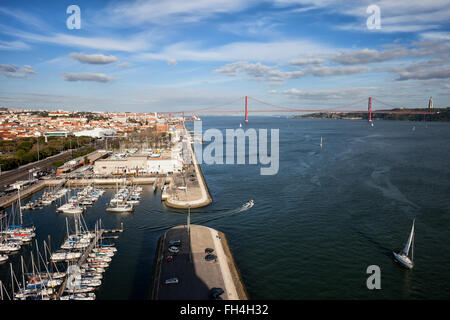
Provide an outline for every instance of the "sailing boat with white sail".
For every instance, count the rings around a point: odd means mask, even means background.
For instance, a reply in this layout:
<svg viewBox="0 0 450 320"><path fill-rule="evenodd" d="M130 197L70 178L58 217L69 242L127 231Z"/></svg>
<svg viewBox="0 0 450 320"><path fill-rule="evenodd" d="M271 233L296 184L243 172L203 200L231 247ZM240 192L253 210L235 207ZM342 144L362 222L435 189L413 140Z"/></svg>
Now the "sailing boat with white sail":
<svg viewBox="0 0 450 320"><path fill-rule="evenodd" d="M410 234L406 244L403 250L399 253L393 252L394 258L398 261L404 266L409 269L412 269L414 265L413 258L414 260L414 231L415 219L414 219ZM409 252L411 248L411 258L409 258Z"/></svg>

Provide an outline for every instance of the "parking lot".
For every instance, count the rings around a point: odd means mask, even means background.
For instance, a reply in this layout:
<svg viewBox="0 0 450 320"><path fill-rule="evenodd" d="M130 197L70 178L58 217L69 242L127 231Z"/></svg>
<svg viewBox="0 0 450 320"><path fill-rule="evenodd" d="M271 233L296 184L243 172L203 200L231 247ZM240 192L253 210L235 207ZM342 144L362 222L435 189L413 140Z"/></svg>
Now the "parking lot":
<svg viewBox="0 0 450 320"><path fill-rule="evenodd" d="M210 228L195 225L191 225L191 247L188 243L187 230L187 226L178 226L167 231L164 236L161 249L158 258L160 262L156 267L159 268L156 272L156 288L155 293L156 299L165 300L197 299L206 300L210 298L209 293L212 288L222 288L225 292L219 296L225 300L228 296L226 290L220 266L217 259L206 260L205 257L209 254L214 256L216 252L214 241ZM181 240L178 253L172 254L169 250L171 240ZM165 284L165 281L174 277L178 278L178 283ZM173 255L173 261L166 261L169 255ZM206 248L215 249L211 252L205 252Z"/></svg>

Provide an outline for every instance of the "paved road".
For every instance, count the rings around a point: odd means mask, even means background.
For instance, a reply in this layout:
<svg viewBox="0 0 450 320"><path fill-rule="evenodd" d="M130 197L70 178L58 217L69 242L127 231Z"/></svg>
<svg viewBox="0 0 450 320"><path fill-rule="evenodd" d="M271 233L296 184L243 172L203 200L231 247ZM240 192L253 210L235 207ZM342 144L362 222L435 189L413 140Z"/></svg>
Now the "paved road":
<svg viewBox="0 0 450 320"><path fill-rule="evenodd" d="M18 168L12 170L6 171L2 171L0 178L0 191L4 191L6 189L5 185L8 185L20 180L28 180L29 176L29 170L34 168L38 168L48 169L52 168L54 162L59 160L68 161L71 157L71 150L67 150L55 155L36 162L29 163ZM82 150L89 146L85 146L78 149L73 149L73 151Z"/></svg>

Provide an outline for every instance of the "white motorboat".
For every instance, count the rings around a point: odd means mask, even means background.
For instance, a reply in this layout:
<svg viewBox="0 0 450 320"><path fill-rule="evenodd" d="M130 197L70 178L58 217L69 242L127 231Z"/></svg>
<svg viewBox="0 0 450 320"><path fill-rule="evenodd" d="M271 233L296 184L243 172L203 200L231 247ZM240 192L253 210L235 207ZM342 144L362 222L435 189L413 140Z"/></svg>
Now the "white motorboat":
<svg viewBox="0 0 450 320"><path fill-rule="evenodd" d="M95 293L90 292L88 293L81 293L65 295L60 297L59 299L62 300L95 300L96 298Z"/></svg>
<svg viewBox="0 0 450 320"><path fill-rule="evenodd" d="M83 268L108 268L109 264L106 262L89 262L82 265Z"/></svg>
<svg viewBox="0 0 450 320"><path fill-rule="evenodd" d="M64 211L69 209L73 207L73 204L69 203L66 203L56 209L57 212L64 212Z"/></svg>
<svg viewBox="0 0 450 320"><path fill-rule="evenodd" d="M113 257L115 253L113 252L98 252L96 253L91 253L90 252L89 257L93 258L102 257Z"/></svg>
<svg viewBox="0 0 450 320"><path fill-rule="evenodd" d="M100 248L94 248L92 251L96 253L109 252L113 252L113 253L117 252L117 248L113 247L104 247Z"/></svg>
<svg viewBox="0 0 450 320"><path fill-rule="evenodd" d="M19 245L12 243L4 243L0 244L0 253L9 253L19 251L21 247Z"/></svg>
<svg viewBox="0 0 450 320"><path fill-rule="evenodd" d="M81 286L77 286L77 288L73 288L73 289L66 288L65 291L67 293L86 293L94 291L95 289L96 288L84 285L79 285Z"/></svg>
<svg viewBox="0 0 450 320"><path fill-rule="evenodd" d="M110 207L107 208L106 211L115 212L129 212L133 211L133 205L131 204L125 204L121 203L114 206Z"/></svg>
<svg viewBox="0 0 450 320"><path fill-rule="evenodd" d="M88 266L86 268L86 266L81 268L81 274L98 274L102 274L107 269L103 268L99 268L101 267L96 268L92 268Z"/></svg>
<svg viewBox="0 0 450 320"><path fill-rule="evenodd" d="M2 263L8 260L8 256L6 255L0 254L0 263Z"/></svg>
<svg viewBox="0 0 450 320"><path fill-rule="evenodd" d="M68 208L63 211L64 213L73 214L80 214L84 211L83 210L80 206L76 205L78 206L72 206Z"/></svg>
<svg viewBox="0 0 450 320"><path fill-rule="evenodd" d="M53 253L51 256L51 261L56 262L64 261L68 261L77 259L81 257L81 252L60 252L56 253Z"/></svg>
<svg viewBox="0 0 450 320"><path fill-rule="evenodd" d="M28 286L24 289L20 289L19 292L14 294L14 298L22 300L23 299L27 299L28 297L39 296L48 296L53 294L54 292L53 288L47 288L43 287L40 285L30 285L32 286Z"/></svg>
<svg viewBox="0 0 450 320"><path fill-rule="evenodd" d="M107 263L111 262L111 258L109 257L100 257L96 256L98 257L90 257L86 260L90 263Z"/></svg>
<svg viewBox="0 0 450 320"><path fill-rule="evenodd" d="M415 219L414 219L410 234L405 246L403 250L399 253L393 252L395 259L399 262L405 267L409 269L412 269L414 265L413 259L414 257L414 229ZM410 259L408 255L411 248L411 257Z"/></svg>
<svg viewBox="0 0 450 320"><path fill-rule="evenodd" d="M101 280L95 279L84 279L82 278L79 283L83 286L98 287L102 284Z"/></svg>
<svg viewBox="0 0 450 320"><path fill-rule="evenodd" d="M253 200L249 200L248 202L244 204L244 208L248 209L254 206L254 202Z"/></svg>

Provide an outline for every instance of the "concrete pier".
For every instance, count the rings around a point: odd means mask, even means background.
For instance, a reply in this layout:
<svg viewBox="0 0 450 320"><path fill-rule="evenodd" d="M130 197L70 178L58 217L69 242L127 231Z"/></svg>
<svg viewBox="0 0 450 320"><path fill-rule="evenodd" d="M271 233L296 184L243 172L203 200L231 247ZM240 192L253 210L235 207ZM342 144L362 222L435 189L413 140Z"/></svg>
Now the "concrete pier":
<svg viewBox="0 0 450 320"><path fill-rule="evenodd" d="M206 300L210 298L209 293L212 288L220 288L225 292L219 297L224 300L247 300L248 296L239 274L224 234L214 229L198 225L190 225L190 238L188 234L186 225L173 227L160 237L154 266L150 299L159 300ZM181 240L180 251L174 255L168 251L170 240ZM206 247L215 250L211 253L217 256L217 260L207 261L205 251ZM165 284L165 279L178 277L179 284ZM173 255L173 261L167 261L168 255Z"/></svg>
<svg viewBox="0 0 450 320"><path fill-rule="evenodd" d="M167 191L167 198L165 201L166 205L170 207L183 209L204 207L212 203L212 198L210 194L200 167L190 142L189 147L192 157L192 163L188 172L187 170L187 177L180 174L174 175L170 188ZM194 174L194 177L190 176Z"/></svg>
<svg viewBox="0 0 450 320"><path fill-rule="evenodd" d="M58 185L63 181L55 179L53 180L40 180L34 184L20 191L21 201L31 196L35 193L41 190L46 187L53 187ZM18 201L18 192L13 193L5 196L0 197L0 209L4 209L10 206ZM23 201L22 204L23 206Z"/></svg>

